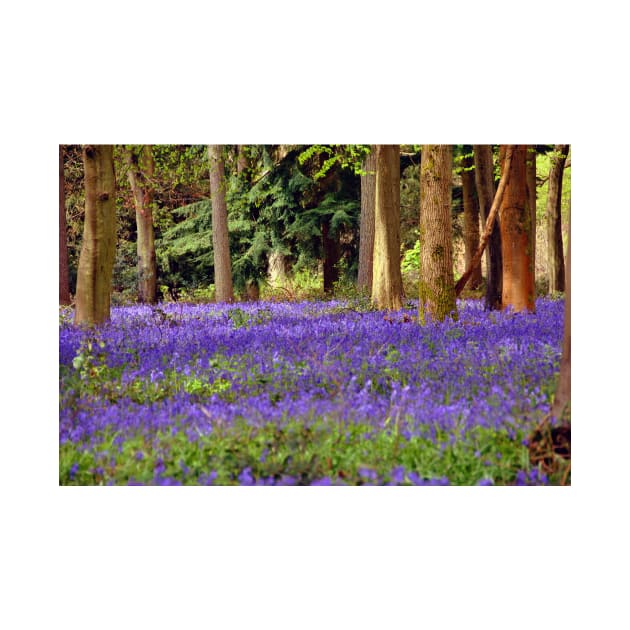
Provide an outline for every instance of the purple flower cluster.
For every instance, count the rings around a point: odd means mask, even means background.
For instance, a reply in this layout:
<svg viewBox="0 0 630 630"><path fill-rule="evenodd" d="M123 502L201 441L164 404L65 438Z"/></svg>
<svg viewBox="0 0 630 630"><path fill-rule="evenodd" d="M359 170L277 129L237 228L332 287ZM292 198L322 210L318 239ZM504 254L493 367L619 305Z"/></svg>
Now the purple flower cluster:
<svg viewBox="0 0 630 630"><path fill-rule="evenodd" d="M149 442L161 433L183 433L190 442L240 420L254 427L298 419L307 426L321 419L341 425L361 422L375 431L396 430L407 439L416 436L435 440L446 431L452 440L463 439L475 426L513 431L533 426L549 409L549 385L557 372L562 339L563 302L538 299L535 314L487 312L479 301L459 301L459 321L434 322L422 327L412 320L415 308L391 314L354 311L341 301L290 303L251 303L235 305L197 305L169 304L113 308L111 321L94 332L66 325L60 328L60 365L69 372L91 334L103 345L93 344L91 362L111 376L107 388L94 378L95 390L88 393L60 380L60 443L81 444L87 450L98 447L104 434L117 435L111 447L121 450L127 437L142 435ZM391 480L425 483L411 471L393 470ZM380 482L368 468L358 472L367 484ZM156 482L167 483L162 462L155 467ZM238 479L242 485L255 482L246 468ZM213 471L207 471L198 483L213 483ZM448 484L448 478L431 482ZM528 478L527 483L542 483Z"/></svg>

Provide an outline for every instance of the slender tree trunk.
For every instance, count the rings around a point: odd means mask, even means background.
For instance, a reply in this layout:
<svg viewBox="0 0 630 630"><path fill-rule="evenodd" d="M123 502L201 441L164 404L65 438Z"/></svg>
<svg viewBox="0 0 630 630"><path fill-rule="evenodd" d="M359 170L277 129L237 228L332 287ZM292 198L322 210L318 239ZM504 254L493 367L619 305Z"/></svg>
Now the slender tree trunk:
<svg viewBox="0 0 630 630"><path fill-rule="evenodd" d="M565 291L565 281L564 262L561 221L562 183L565 163L570 145L556 145L552 156L548 184L547 211L547 238L548 244L547 253L549 280L549 293Z"/></svg>
<svg viewBox="0 0 630 630"><path fill-rule="evenodd" d="M248 167L248 161L247 154L245 150L245 145L237 145L237 175L242 176L246 176Z"/></svg>
<svg viewBox="0 0 630 630"><path fill-rule="evenodd" d="M68 257L66 216L65 199L64 156L63 145L59 145L59 305L69 305L71 302L69 283L69 268Z"/></svg>
<svg viewBox="0 0 630 630"><path fill-rule="evenodd" d="M209 145L210 181L212 207L212 233L214 256L215 293L217 302L232 302L234 298L231 270L231 265L227 216L227 208L225 194L225 179L221 145Z"/></svg>
<svg viewBox="0 0 630 630"><path fill-rule="evenodd" d="M375 146L371 146L371 153L365 158L362 167L366 174L361 176L361 203L359 237L359 262L357 286L371 294L373 273L375 204L376 156Z"/></svg>
<svg viewBox="0 0 630 630"><path fill-rule="evenodd" d="M534 145L527 145L526 168L526 173L527 193L528 205L530 216L530 223L532 232L531 249L531 260L533 281L535 286L536 258L536 219L537 197L536 174L536 151Z"/></svg>
<svg viewBox="0 0 630 630"><path fill-rule="evenodd" d="M334 288L334 284L339 278L339 273L337 265L340 259L340 251L339 238L335 236L331 235L330 222L328 218L322 222L322 239L324 255L323 268L323 287L325 293L332 293Z"/></svg>
<svg viewBox="0 0 630 630"><path fill-rule="evenodd" d="M421 153L420 180L420 263L419 286L419 320L422 325L430 319L442 321L450 315L457 316L453 270L451 206L452 150L451 145L423 145Z"/></svg>
<svg viewBox="0 0 630 630"><path fill-rule="evenodd" d="M479 206L476 191L473 159L470 153L472 148L468 146L464 149L466 153L462 159L462 184L464 217L465 269L469 267L473 257L479 245ZM476 265L468 282L468 287L473 290L479 287L482 283L481 265Z"/></svg>
<svg viewBox="0 0 630 630"><path fill-rule="evenodd" d="M526 170L527 145L514 145L509 176L499 211L503 262L503 283L502 308L511 307L516 311L535 311L535 292L532 259L532 232L531 219L527 195ZM500 158L503 168L505 167L504 160L507 147L502 144Z"/></svg>
<svg viewBox="0 0 630 630"><path fill-rule="evenodd" d="M134 149L126 148L125 155L128 166L128 177L133 195L136 214L137 238L138 302L153 304L157 302L157 270L152 209L153 194L150 179L153 175L154 167L151 145L139 148L139 156Z"/></svg>
<svg viewBox="0 0 630 630"><path fill-rule="evenodd" d="M570 233L570 215L569 217L569 238L566 263L565 287L565 307L562 355L560 365L560 373L557 387L551 412L554 417L561 421L566 408L570 408L571 386L571 280L570 257L571 238Z"/></svg>
<svg viewBox="0 0 630 630"><path fill-rule="evenodd" d="M455 285L455 295L458 297L472 274L473 269L477 267L480 263L482 255L489 240L496 220L508 179L510 170L509 166L511 162L513 151L513 146L508 146L505 152L504 171L500 181L489 213L485 223L483 232L481 236L479 246L471 261L469 266Z"/></svg>
<svg viewBox="0 0 630 630"><path fill-rule="evenodd" d="M113 269L116 243L115 178L113 159L113 147L109 145L84 145L83 150L83 158L85 174L85 215L83 239L78 268L75 317L75 324L99 324L109 319Z"/></svg>
<svg viewBox="0 0 630 630"><path fill-rule="evenodd" d="M489 237L486 255L486 287L485 304L487 309L496 310L501 309L502 289L502 260L500 226L500 221L495 221ZM495 194L494 187L492 145L473 145L476 184L480 210L481 220L485 224L488 218Z"/></svg>

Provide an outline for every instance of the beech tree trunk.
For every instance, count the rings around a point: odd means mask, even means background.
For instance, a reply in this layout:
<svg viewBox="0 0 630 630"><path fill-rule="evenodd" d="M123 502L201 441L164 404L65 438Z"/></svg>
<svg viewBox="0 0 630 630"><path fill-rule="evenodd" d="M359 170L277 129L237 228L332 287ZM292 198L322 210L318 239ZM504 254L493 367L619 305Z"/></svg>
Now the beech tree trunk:
<svg viewBox="0 0 630 630"><path fill-rule="evenodd" d="M420 263L419 286L419 322L425 324L429 319L442 321L449 315L457 316L453 270L451 208L452 147L448 145L423 145L421 153L420 178Z"/></svg>
<svg viewBox="0 0 630 630"><path fill-rule="evenodd" d="M116 242L115 182L112 145L84 145L83 150L83 159L85 174L85 215L83 239L78 268L76 296L75 323L92 325L102 323L109 319L112 284L112 279Z"/></svg>
<svg viewBox="0 0 630 630"><path fill-rule="evenodd" d="M502 259L500 225L500 221L495 221L489 237L486 254L486 286L485 305L487 309L496 310L501 309L502 289ZM492 145L473 145L476 185L482 223L486 224L495 194L493 168Z"/></svg>
<svg viewBox="0 0 630 630"><path fill-rule="evenodd" d="M510 166L510 171L499 211L503 262L503 279L502 308L512 307L514 311L535 311L535 293L533 269L532 248L533 233L527 193L526 168L527 145L515 145ZM506 166L504 162L506 146L502 145L500 151L502 169Z"/></svg>
<svg viewBox="0 0 630 630"><path fill-rule="evenodd" d="M399 145L376 145L375 208L375 225L373 259L372 301L378 309L398 310L402 308L403 291L400 261L400 150Z"/></svg>
<svg viewBox="0 0 630 630"><path fill-rule="evenodd" d="M561 225L561 215L562 185L564 169L570 145L555 145L551 163L548 183L547 212L547 255L549 279L549 293L565 291L565 277L563 247Z"/></svg>
<svg viewBox="0 0 630 630"><path fill-rule="evenodd" d="M560 365L560 373L557 387L551 412L554 417L561 421L567 407L570 408L571 386L571 280L570 257L571 238L570 233L570 215L569 217L569 237L566 264L565 285L565 307L562 355Z"/></svg>
<svg viewBox="0 0 630 630"><path fill-rule="evenodd" d="M462 183L464 218L465 269L470 266L473 257L479 245L479 204L476 192L474 168L473 158L470 154L471 147L465 147L464 151L468 152L462 159ZM470 289L477 289L482 283L481 265L476 265L467 284Z"/></svg>
<svg viewBox="0 0 630 630"><path fill-rule="evenodd" d="M69 305L71 301L69 282L69 269L67 239L67 230L65 200L64 156L63 146L59 144L59 305Z"/></svg>
<svg viewBox="0 0 630 630"><path fill-rule="evenodd" d="M138 302L152 304L157 303L157 270L152 209L153 194L150 179L153 175L154 167L151 145L140 147L139 154L133 149L125 148L125 156L128 167L128 177L133 195L136 214L137 236L137 251L138 261L137 265L138 279Z"/></svg>
<svg viewBox="0 0 630 630"><path fill-rule="evenodd" d="M217 302L232 302L234 298L231 268L225 187L224 165L222 155L222 145L209 145L210 179L212 210L212 233L214 256L215 293Z"/></svg>
<svg viewBox="0 0 630 630"><path fill-rule="evenodd" d="M371 294L372 288L374 246L375 198L376 164L376 148L372 145L370 154L365 158L362 167L366 174L361 176L361 202L359 236L359 261L357 286Z"/></svg>

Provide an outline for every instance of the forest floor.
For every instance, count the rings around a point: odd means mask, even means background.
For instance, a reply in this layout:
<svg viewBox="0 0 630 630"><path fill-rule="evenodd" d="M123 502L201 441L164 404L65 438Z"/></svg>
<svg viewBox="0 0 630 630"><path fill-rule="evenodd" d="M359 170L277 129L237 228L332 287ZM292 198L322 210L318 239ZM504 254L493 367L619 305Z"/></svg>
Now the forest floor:
<svg viewBox="0 0 630 630"><path fill-rule="evenodd" d="M538 298L535 313L487 312L481 300L459 300L457 320L419 326L416 303L411 300L401 312L372 311L365 303L338 300L300 303L261 302L224 305L171 303L113 308L110 323L91 329L73 327L70 311L60 311L60 372L59 485L546 485L570 482L570 475L555 475L529 460L529 439L536 426L548 416L559 368L563 326L564 301Z"/></svg>

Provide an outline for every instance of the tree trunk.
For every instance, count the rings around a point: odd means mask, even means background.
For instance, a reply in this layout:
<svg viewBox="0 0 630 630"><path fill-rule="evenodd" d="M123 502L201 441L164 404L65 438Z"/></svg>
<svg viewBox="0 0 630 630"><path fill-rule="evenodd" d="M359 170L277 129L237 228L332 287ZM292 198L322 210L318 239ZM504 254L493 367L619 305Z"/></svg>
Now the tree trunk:
<svg viewBox="0 0 630 630"><path fill-rule="evenodd" d="M513 146L508 146L505 153L504 168L504 172L499 183L490 211L488 215L480 241L479 246L471 261L469 266L455 285L455 295L458 297L472 274L473 269L480 264L482 255L490 239L491 233L494 227L499 208L502 200L504 191L508 180L509 166L511 162L513 151Z"/></svg>
<svg viewBox="0 0 630 630"><path fill-rule="evenodd" d="M268 272L269 284L275 287L283 287L287 285L288 281L286 258L285 255L278 250L274 250L269 253L268 262Z"/></svg>
<svg viewBox="0 0 630 630"><path fill-rule="evenodd" d="M361 203L359 237L359 261L357 286L370 294L372 289L374 242L375 185L376 173L376 148L372 145L370 154L365 158L362 167L366 174L361 176Z"/></svg>
<svg viewBox="0 0 630 630"><path fill-rule="evenodd" d="M245 145L237 145L237 175L244 177L248 176L247 175L248 163L247 155L245 149Z"/></svg>
<svg viewBox="0 0 630 630"><path fill-rule="evenodd" d="M373 261L372 301L378 309L398 310L402 308L403 289L400 262L400 152L399 145L376 145L375 208L375 223Z"/></svg>
<svg viewBox="0 0 630 630"><path fill-rule="evenodd" d="M63 145L59 145L59 305L69 305L71 302L69 283L69 268L68 257L66 216L65 199L64 156Z"/></svg>
<svg viewBox="0 0 630 630"><path fill-rule="evenodd" d="M76 297L75 324L99 324L109 319L113 269L116 243L115 180L112 145L84 145L83 150L83 159L85 174L85 214L83 239L78 268Z"/></svg>
<svg viewBox="0 0 630 630"><path fill-rule="evenodd" d="M334 284L339 278L339 271L337 265L340 259L340 251L339 238L330 234L330 219L325 219L322 224L322 240L324 256L323 267L323 287L325 293L332 293L334 288Z"/></svg>
<svg viewBox="0 0 630 630"><path fill-rule="evenodd" d="M231 265L227 216L227 208L225 194L225 179L221 145L209 145L211 199L212 203L212 233L214 256L215 293L217 302L232 302L234 298L231 270Z"/></svg>
<svg viewBox="0 0 630 630"><path fill-rule="evenodd" d="M561 215L562 185L564 168L570 145L555 145L551 163L548 184L547 211L547 238L548 244L547 253L549 280L549 293L552 293L565 290L565 277L563 247L561 225Z"/></svg>
<svg viewBox="0 0 630 630"><path fill-rule="evenodd" d="M153 194L150 179L153 175L154 167L151 145L139 148L139 156L134 149L126 148L125 155L128 166L128 177L133 195L136 214L137 235L138 277L138 302L143 303L154 304L157 300L157 270L152 209Z"/></svg>
<svg viewBox="0 0 630 630"><path fill-rule="evenodd" d="M452 155L452 147L448 145L423 145L421 153L420 180L420 262L419 285L419 320L422 325L430 319L442 321L449 315L457 317L453 269L451 207Z"/></svg>
<svg viewBox="0 0 630 630"><path fill-rule="evenodd" d="M502 262L501 241L499 221L495 221L489 237L486 255L486 287L485 304L487 309L496 310L501 309L502 289ZM494 186L492 145L473 145L476 184L482 223L486 224L495 195Z"/></svg>
<svg viewBox="0 0 630 630"><path fill-rule="evenodd" d="M534 145L527 145L526 168L527 195L532 234L531 247L531 260L533 281L535 286L536 256L536 227L537 197L536 174L536 151Z"/></svg>
<svg viewBox="0 0 630 630"><path fill-rule="evenodd" d="M476 193L475 180L473 159L470 153L471 147L468 146L464 149L466 153L462 159L462 183L464 218L465 267L467 270L479 245L479 205ZM473 290L478 288L482 283L481 265L476 265L468 282L468 287Z"/></svg>
<svg viewBox="0 0 630 630"><path fill-rule="evenodd" d="M563 335L563 347L560 365L560 373L557 387L551 412L553 416L559 420L562 420L565 410L570 407L571 387L571 284L570 251L571 242L570 231L570 215L569 217L569 238L566 263L566 276L564 328Z"/></svg>
<svg viewBox="0 0 630 630"><path fill-rule="evenodd" d="M503 262L503 279L502 308L511 307L515 311L535 311L535 293L532 255L532 241L533 237L529 205L527 196L526 167L527 145L514 145L509 175L499 211ZM502 170L506 165L504 161L507 147L502 144L500 155Z"/></svg>

